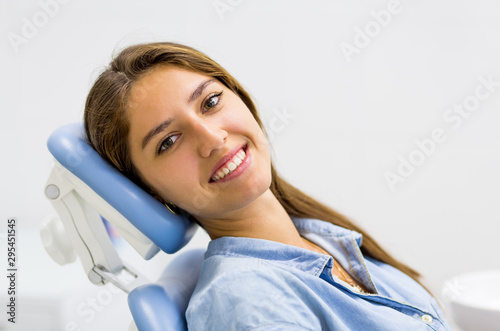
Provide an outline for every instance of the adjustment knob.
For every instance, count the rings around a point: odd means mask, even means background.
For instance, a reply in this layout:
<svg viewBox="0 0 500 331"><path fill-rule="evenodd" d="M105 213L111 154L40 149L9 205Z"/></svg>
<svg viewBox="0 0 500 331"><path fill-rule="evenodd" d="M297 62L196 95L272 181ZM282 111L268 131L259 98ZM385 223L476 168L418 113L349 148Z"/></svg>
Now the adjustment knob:
<svg viewBox="0 0 500 331"><path fill-rule="evenodd" d="M56 215L48 215L43 221L41 225L40 234L41 239L46 251L53 260L59 264L62 265L74 262L76 258L76 253L71 243L70 243L62 222Z"/></svg>

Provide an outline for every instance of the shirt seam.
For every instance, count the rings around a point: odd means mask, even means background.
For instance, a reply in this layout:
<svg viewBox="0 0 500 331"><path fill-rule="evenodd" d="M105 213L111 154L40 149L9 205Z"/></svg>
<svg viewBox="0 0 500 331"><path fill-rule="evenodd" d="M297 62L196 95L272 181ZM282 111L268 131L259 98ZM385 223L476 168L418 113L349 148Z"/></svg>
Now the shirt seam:
<svg viewBox="0 0 500 331"><path fill-rule="evenodd" d="M353 274L354 273L352 267L349 254L348 253L342 242L339 240L338 241L338 242L344 252L344 253L347 258L349 269L351 274ZM339 238L338 234L337 237L338 240Z"/></svg>
<svg viewBox="0 0 500 331"><path fill-rule="evenodd" d="M420 314L419 316L420 318L415 317L415 314L411 315L404 312L404 310L397 307L392 307L392 308L400 313L412 318L426 326L430 327L433 330L439 330L439 328L437 328L433 327L437 324L436 321L438 321L442 324L439 318L437 318L431 314L427 312L423 311L424 314ZM430 323L427 323L423 321L422 322L421 316L423 316L424 315L430 315L433 319L434 320Z"/></svg>
<svg viewBox="0 0 500 331"><path fill-rule="evenodd" d="M279 323L270 323L262 324L258 326L254 326L243 330L246 331L259 330L259 329L264 327L279 326L288 326L288 327L292 326L296 328L298 328L309 331L313 331L313 330L306 328L300 325L292 324L283 322Z"/></svg>
<svg viewBox="0 0 500 331"><path fill-rule="evenodd" d="M354 233L361 235L360 233L337 225L320 219L309 219L308 218L306 222L302 222L307 219L301 218L295 219L294 226L298 229L317 234L322 235L342 237L346 237L350 236ZM332 231L331 229L325 229L321 223L325 223L329 225L334 225L336 231ZM317 225L312 222L308 222L312 220L313 221L319 221L321 225Z"/></svg>
<svg viewBox="0 0 500 331"><path fill-rule="evenodd" d="M378 291L375 285L372 280L368 269L365 263L363 256L362 256L359 248L356 244L354 240L355 239L351 237L351 239L355 245L356 249L356 253L358 254L359 259L361 262L365 271L366 275L367 275L370 282L370 283L377 293L378 295Z"/></svg>
<svg viewBox="0 0 500 331"><path fill-rule="evenodd" d="M365 295L369 297L378 297L399 303L405 307L418 311L421 315L430 315L433 319L441 322L441 319L439 315L435 315L431 312L418 307L408 303L392 298L388 297L378 294L362 294L360 295ZM400 312L401 313L410 316L404 312L402 308L394 306L388 305L386 305L375 300L377 303L393 309ZM427 325L431 325L426 323L425 323Z"/></svg>
<svg viewBox="0 0 500 331"><path fill-rule="evenodd" d="M313 268L311 271L307 270L299 269L295 266L291 266L291 267L305 273L313 275L315 277L319 277L323 271L325 267L327 267L329 259L329 258L325 256L325 258L321 257L321 263L317 262L318 265L314 264ZM259 262L259 265L268 265L285 270L289 272L289 270L288 269L283 267L283 265L290 267L290 265L287 264L283 262L272 260L268 260L260 258L257 259L261 262ZM292 271L291 274L295 274Z"/></svg>

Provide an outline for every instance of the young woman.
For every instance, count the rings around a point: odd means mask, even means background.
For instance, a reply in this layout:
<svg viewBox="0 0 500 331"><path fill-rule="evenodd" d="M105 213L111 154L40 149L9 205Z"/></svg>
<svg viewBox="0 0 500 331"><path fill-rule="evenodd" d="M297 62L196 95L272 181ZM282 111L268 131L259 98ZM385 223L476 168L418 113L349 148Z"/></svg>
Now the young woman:
<svg viewBox="0 0 500 331"><path fill-rule="evenodd" d="M122 51L99 77L90 91L85 108L85 126L88 140L101 156L167 206L173 213L181 210L204 228L211 238L200 278L185 315L191 330L450 330L436 301L419 283L419 273L397 261L386 252L365 232L340 214L303 193L279 177L272 164L262 123L248 94L226 70L205 55L189 47L173 43L153 43L132 46Z"/></svg>

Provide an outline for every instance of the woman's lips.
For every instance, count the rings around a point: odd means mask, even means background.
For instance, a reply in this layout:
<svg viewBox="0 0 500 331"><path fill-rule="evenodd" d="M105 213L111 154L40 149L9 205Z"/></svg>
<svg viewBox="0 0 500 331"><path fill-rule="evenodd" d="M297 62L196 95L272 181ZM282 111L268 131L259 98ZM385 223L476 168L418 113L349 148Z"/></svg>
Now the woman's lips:
<svg viewBox="0 0 500 331"><path fill-rule="evenodd" d="M242 145L237 146L230 151L222 158L215 165L209 178L213 178L218 171L239 152L242 148L246 150L247 145L245 144L240 144Z"/></svg>
<svg viewBox="0 0 500 331"><path fill-rule="evenodd" d="M220 182L225 181L238 175L248 166L248 150L246 145L242 146L234 149L218 162L217 165L222 164L213 171L212 175L209 182Z"/></svg>

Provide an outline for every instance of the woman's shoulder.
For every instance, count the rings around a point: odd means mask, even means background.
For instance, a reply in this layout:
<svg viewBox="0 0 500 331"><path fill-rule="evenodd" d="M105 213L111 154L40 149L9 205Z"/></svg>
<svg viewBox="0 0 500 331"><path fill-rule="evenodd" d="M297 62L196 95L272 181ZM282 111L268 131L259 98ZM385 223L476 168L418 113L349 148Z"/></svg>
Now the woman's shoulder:
<svg viewBox="0 0 500 331"><path fill-rule="evenodd" d="M217 288L221 286L227 289L231 286L240 287L244 279L246 286L251 285L253 280L260 281L263 276L269 273L269 266L260 259L256 258L241 256L233 256L215 255L207 258L203 263L195 292L199 292Z"/></svg>
<svg viewBox="0 0 500 331"><path fill-rule="evenodd" d="M284 293L290 292L283 287L289 286L283 271L261 259L237 256L224 256L216 255L208 258L204 261L199 281L189 303L186 315L190 328L197 329L196 325L204 325L203 329L209 330L232 329L250 329L265 325L270 327L276 323L286 325L275 330L294 330L288 322L290 314L297 313L282 306ZM297 326L296 330L307 330L306 329Z"/></svg>

